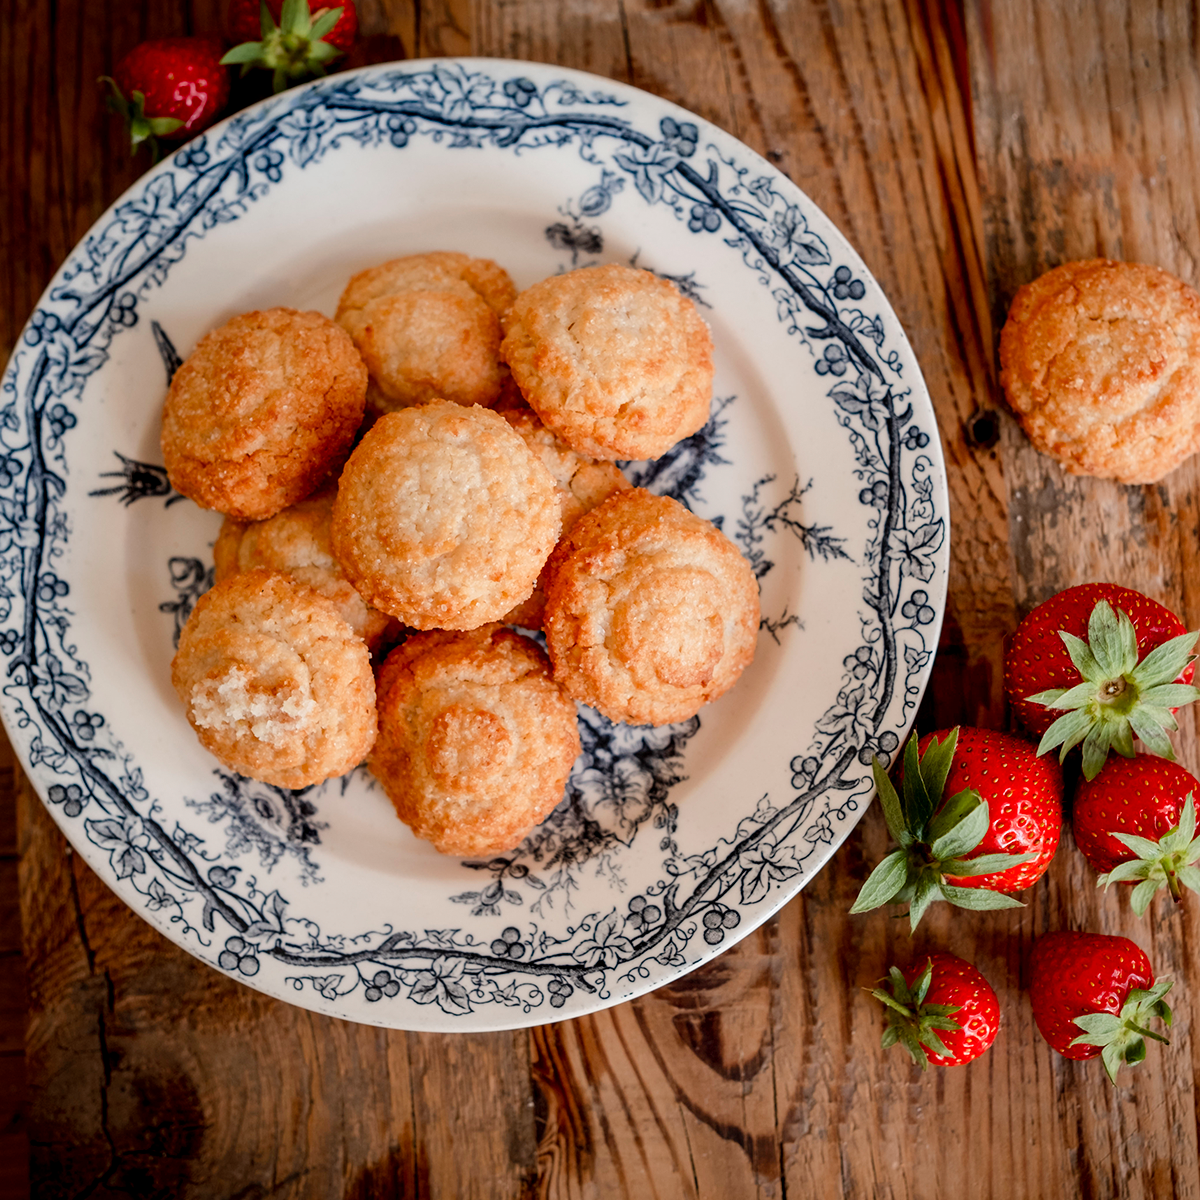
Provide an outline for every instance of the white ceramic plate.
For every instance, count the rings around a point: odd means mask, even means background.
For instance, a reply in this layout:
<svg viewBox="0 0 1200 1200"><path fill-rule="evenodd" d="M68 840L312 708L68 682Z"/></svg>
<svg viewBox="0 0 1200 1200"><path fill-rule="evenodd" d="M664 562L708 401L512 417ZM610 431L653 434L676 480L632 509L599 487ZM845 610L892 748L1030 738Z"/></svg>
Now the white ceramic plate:
<svg viewBox="0 0 1200 1200"><path fill-rule="evenodd" d="M338 75L247 110L186 145L123 195L73 252L31 318L3 382L0 415L0 648L6 660L2 715L25 768L74 847L130 906L193 955L255 988L324 1013L385 1026L437 1030L511 1028L582 1014L651 990L727 948L793 896L832 855L871 798L870 753L891 757L916 713L941 624L948 556L947 498L935 420L913 353L883 294L835 227L785 178L734 138L652 95L563 68L498 60L416 61ZM700 306L716 341L716 397L709 427L655 463L630 466L630 475L720 523L748 556L761 582L763 621L756 660L735 688L689 723L657 729L616 726L581 708L583 751L561 807L515 852L480 862L444 858L409 834L365 771L298 793L255 783L226 772L196 742L168 680L174 633L207 582L218 518L172 493L159 463L159 412L170 369L206 331L242 310L282 304L331 311L350 274L392 256L449 248L499 260L522 288L554 272L601 261L630 262L673 278Z"/></svg>

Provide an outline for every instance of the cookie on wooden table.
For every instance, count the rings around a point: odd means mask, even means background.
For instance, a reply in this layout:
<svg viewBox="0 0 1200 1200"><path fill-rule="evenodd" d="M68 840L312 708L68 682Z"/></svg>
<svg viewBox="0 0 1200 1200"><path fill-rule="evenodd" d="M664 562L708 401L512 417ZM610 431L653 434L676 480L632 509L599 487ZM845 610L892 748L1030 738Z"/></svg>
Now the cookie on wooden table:
<svg viewBox="0 0 1200 1200"><path fill-rule="evenodd" d="M1129 484L1157 482L1200 448L1200 296L1179 279L1152 265L1098 259L1065 263L1018 289L1000 339L1001 380L1008 402L1034 446L1058 460L1069 473L1105 477Z"/></svg>
<svg viewBox="0 0 1200 1200"><path fill-rule="evenodd" d="M229 768L243 775L280 787L302 788L345 773L364 759L376 736L375 685L367 648L328 600L308 586L284 574L260 569L229 577L201 597L183 630L172 666L172 683L202 744Z"/></svg>
<svg viewBox="0 0 1200 1200"><path fill-rule="evenodd" d="M174 374L163 409L162 448L170 483L198 504L243 520L265 519L309 495L345 460L363 416L367 381L366 367L346 332L321 313L277 308L240 314L205 336Z"/></svg>
<svg viewBox="0 0 1200 1200"><path fill-rule="evenodd" d="M548 659L535 642L503 626L491 625L468 632L432 631L414 635L390 653L379 675L379 733L368 767L384 787L402 822L444 854L483 857L512 849L558 805L580 746L575 705L553 681Z"/></svg>
<svg viewBox="0 0 1200 1200"><path fill-rule="evenodd" d="M656 458L706 424L712 400L712 336L693 303L672 283L647 271L615 264L580 269L549 278L520 293L505 318L506 332L501 351L525 399L548 427L576 451L604 461Z"/></svg>
<svg viewBox="0 0 1200 1200"><path fill-rule="evenodd" d="M345 577L332 551L329 527L336 487L328 484L317 493L262 522L241 522L226 516L214 547L215 579L218 583L233 575L258 568L284 572L306 584L328 599L373 653L388 635L398 632L398 622L368 605Z"/></svg>
<svg viewBox="0 0 1200 1200"><path fill-rule="evenodd" d="M562 533L566 533L580 516L594 508L614 492L632 486L615 463L596 461L571 449L547 428L521 397L515 385L508 380L495 409L519 433L536 456L546 467L557 485L561 511ZM532 595L504 618L505 622L531 629L541 628L545 602L544 568Z"/></svg>
<svg viewBox="0 0 1200 1200"><path fill-rule="evenodd" d="M560 534L559 501L554 479L510 425L494 411L476 406L468 408L442 400L383 415L361 439L340 477L331 526L333 551L349 580L369 604L417 629L469 629L499 619L532 593L536 579Z"/></svg>
<svg viewBox="0 0 1200 1200"><path fill-rule="evenodd" d="M502 317L517 293L511 279L497 263L455 252L430 252L392 260L354 275L340 298L335 319L348 331L365 360L372 378L371 403L374 411L389 411L438 398L462 404L491 406L499 394L502 372L499 357Z"/></svg>
<svg viewBox="0 0 1200 1200"><path fill-rule="evenodd" d="M685 720L728 690L753 658L760 617L758 586L749 563L721 531L676 501L638 488L619 492L578 520L556 548L547 567L545 631L555 677L569 695L594 707L614 721L658 725Z"/></svg>

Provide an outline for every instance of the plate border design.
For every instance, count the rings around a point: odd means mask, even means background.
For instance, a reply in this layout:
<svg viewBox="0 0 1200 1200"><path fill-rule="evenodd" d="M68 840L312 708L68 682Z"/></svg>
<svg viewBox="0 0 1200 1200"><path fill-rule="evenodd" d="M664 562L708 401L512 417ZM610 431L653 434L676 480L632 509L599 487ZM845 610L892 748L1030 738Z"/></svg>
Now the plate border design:
<svg viewBox="0 0 1200 1200"><path fill-rule="evenodd" d="M581 72L501 60L425 60L333 76L254 107L190 142L123 196L75 249L29 320L0 390L0 649L8 660L2 707L15 744L51 812L123 898L190 952L247 983L334 1016L405 1028L501 1028L577 1015L658 986L716 953L735 928L746 933L789 899L844 838L872 793L871 756L890 761L916 713L940 627L948 559L948 520L940 444L919 377L905 381L899 322L858 306L863 299L886 302L848 246L835 261L811 200L739 142L662 100ZM731 530L760 578L772 569L769 538L796 537L811 558L855 558L862 571L861 644L846 658L839 692L791 763L793 795L776 803L766 795L705 853L684 855L673 838L677 815L665 775L634 832L652 816L663 856L661 878L617 908L588 913L555 934L533 922L484 942L462 929L369 931L331 936L255 875L225 863L190 829L163 824L134 755L111 736L100 713L88 712L90 669L71 637L70 585L55 569L70 538L67 449L86 381L107 362L113 338L138 325L141 305L196 242L219 224L237 220L291 170L303 170L346 141L401 150L420 137L460 154L486 146L519 154L573 151L596 168L596 183L563 206L546 235L576 261L603 244L597 221L621 191L670 208L696 237L721 237L770 295L800 360L820 377L855 456L860 502L871 510L866 544L849 548L827 527L803 525L800 502L809 485L796 478L780 502L767 498L783 484L770 475L754 483ZM466 865L487 882L452 899L496 916L505 900L546 887L532 859L520 853ZM626 732L621 754L654 776L655 763L674 765L696 723ZM230 796L251 803L256 784L228 776ZM300 821L303 800L284 792L276 798ZM787 613L764 620L764 633L779 638ZM613 733L584 723L596 746ZM654 130L637 125L648 112L659 118ZM271 980L257 978L265 960L272 963ZM169 494L153 477L148 494ZM122 459L127 475L144 465Z"/></svg>

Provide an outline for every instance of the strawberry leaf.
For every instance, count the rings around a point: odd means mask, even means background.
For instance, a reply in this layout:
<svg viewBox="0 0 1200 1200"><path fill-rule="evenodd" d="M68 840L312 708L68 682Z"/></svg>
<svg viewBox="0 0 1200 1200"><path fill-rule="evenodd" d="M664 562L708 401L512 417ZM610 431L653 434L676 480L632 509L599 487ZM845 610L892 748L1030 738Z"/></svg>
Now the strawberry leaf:
<svg viewBox="0 0 1200 1200"><path fill-rule="evenodd" d="M1143 688L1170 683L1175 680L1195 657L1192 651L1200 632L1192 631L1175 637L1154 648L1131 672L1134 679ZM1198 689L1192 688L1193 693Z"/></svg>
<svg viewBox="0 0 1200 1200"><path fill-rule="evenodd" d="M1131 907L1136 915L1140 917L1144 915L1148 907L1161 885L1158 880L1147 878L1133 889L1130 899Z"/></svg>
<svg viewBox="0 0 1200 1200"><path fill-rule="evenodd" d="M1091 715L1083 708L1065 713L1060 717L1047 729L1038 746L1037 753L1041 755L1056 747L1061 745L1059 761L1064 761L1067 753L1085 737L1092 723Z"/></svg>
<svg viewBox="0 0 1200 1200"><path fill-rule="evenodd" d="M1031 853L1021 854L996 853L980 855L967 859L952 859L943 861L942 868L945 875L957 878L967 878L1000 872L1024 862L1033 861L1037 856Z"/></svg>
<svg viewBox="0 0 1200 1200"><path fill-rule="evenodd" d="M1136 632L1127 614L1119 609L1115 614L1110 604L1102 600L1096 604L1089 618L1088 633L1088 645L1102 674L1110 679L1134 670L1138 661L1138 652Z"/></svg>
<svg viewBox="0 0 1200 1200"><path fill-rule="evenodd" d="M226 52L220 60L222 65L256 64L263 55L263 42L248 42L235 47Z"/></svg>
<svg viewBox="0 0 1200 1200"><path fill-rule="evenodd" d="M344 10L342 6L327 11L311 24L310 36L314 39L322 39L334 29L341 17ZM331 47L336 54L336 49Z"/></svg>
<svg viewBox="0 0 1200 1200"><path fill-rule="evenodd" d="M960 823L968 814L982 802L978 792L973 789L964 789L951 797L939 808L930 822L927 831L927 837L932 841L939 839Z"/></svg>
<svg viewBox="0 0 1200 1200"><path fill-rule="evenodd" d="M904 756L904 767L902 784L906 827L916 837L922 836L935 807L919 769L918 742L914 733L906 745Z"/></svg>
<svg viewBox="0 0 1200 1200"><path fill-rule="evenodd" d="M958 730L956 726L940 743L936 738L932 738L924 754L918 759L918 768L928 795L935 799L942 796L949 771L952 764L958 741Z"/></svg>
<svg viewBox="0 0 1200 1200"><path fill-rule="evenodd" d="M1087 643L1076 636L1061 630L1059 635L1065 646L1074 666L1085 679L1093 678L1100 674L1100 670L1095 658Z"/></svg>
<svg viewBox="0 0 1200 1200"><path fill-rule="evenodd" d="M958 907L975 911L986 911L1026 906L1022 902L1007 894L989 891L985 889L963 888L948 884L942 884L941 888L942 898Z"/></svg>
<svg viewBox="0 0 1200 1200"><path fill-rule="evenodd" d="M944 834L931 842L930 849L933 857L939 860L956 859L964 855L977 846L986 834L990 821L988 805L980 799L977 804L967 810L959 821Z"/></svg>
<svg viewBox="0 0 1200 1200"><path fill-rule="evenodd" d="M857 914L878 908L892 900L903 887L908 877L908 863L906 851L898 849L888 854L875 868L865 882L850 910L850 914Z"/></svg>
<svg viewBox="0 0 1200 1200"><path fill-rule="evenodd" d="M910 904L909 914L910 920L910 930L914 931L929 905L935 900L941 898L942 886L939 877L933 871L924 871L916 883L914 895Z"/></svg>
<svg viewBox="0 0 1200 1200"><path fill-rule="evenodd" d="M908 833L905 822L904 812L895 789L882 764L877 756L872 756L872 773L888 828L894 840L905 846L912 841L912 835Z"/></svg>
<svg viewBox="0 0 1200 1200"><path fill-rule="evenodd" d="M1115 831L1111 834L1114 837L1140 858L1146 859L1155 858L1160 854L1162 849L1161 842L1156 842L1138 836Z"/></svg>

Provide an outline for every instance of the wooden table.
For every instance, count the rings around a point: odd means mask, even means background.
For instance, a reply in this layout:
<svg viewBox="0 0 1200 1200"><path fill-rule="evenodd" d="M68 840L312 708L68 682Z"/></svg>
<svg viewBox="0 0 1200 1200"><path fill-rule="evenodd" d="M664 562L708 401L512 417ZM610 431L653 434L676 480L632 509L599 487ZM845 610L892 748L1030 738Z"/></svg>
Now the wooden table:
<svg viewBox="0 0 1200 1200"><path fill-rule="evenodd" d="M829 867L775 918L703 968L658 992L593 1016L522 1032L452 1036L383 1031L323 1018L238 986L167 942L113 896L71 851L22 777L0 771L0 1183L19 1195L27 1146L37 1196L281 1197L752 1196L1200 1196L1197 1141L1200 987L1200 901L1160 902L1139 922L1123 896L1101 895L1069 836L1024 910L992 914L932 913L920 944L951 948L977 963L998 987L1004 1022L993 1051L970 1067L921 1074L902 1053L880 1051L881 1014L863 991L909 943L887 914L847 917L859 881L888 848L883 818L873 808ZM1033 604L1071 583L1109 578L1141 589L1200 622L1200 468L1193 460L1156 487L1071 478L1032 449L1004 408L996 385L995 340L1014 289L1058 261L1101 255L1156 263L1200 286L1199 13L1179 0L901 0L364 0L357 62L443 54L480 54L555 62L624 80L676 101L735 134L787 172L840 226L881 282L914 344L939 416L952 499L951 591L935 675L918 723L1007 725L1000 678L1002 639ZM146 161L129 162L94 80L140 38L220 28L219 0L139 0L111 6L14 0L0 28L3 338L8 352L54 268ZM1073 1064L1052 1053L1034 1030L1027 994L1030 941L1043 930L1069 926L1132 935L1177 983L1175 1042L1111 1088L1098 1064ZM1200 771L1196 716L1188 713L1177 741L1182 761Z"/></svg>

